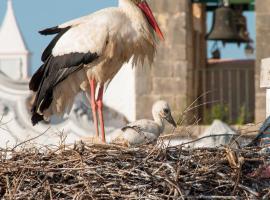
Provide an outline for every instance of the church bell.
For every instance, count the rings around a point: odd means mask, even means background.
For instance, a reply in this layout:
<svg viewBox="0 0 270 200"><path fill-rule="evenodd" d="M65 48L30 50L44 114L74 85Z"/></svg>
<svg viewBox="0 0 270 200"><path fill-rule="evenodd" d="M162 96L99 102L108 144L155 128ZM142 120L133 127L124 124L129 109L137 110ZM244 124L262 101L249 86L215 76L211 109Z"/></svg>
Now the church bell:
<svg viewBox="0 0 270 200"><path fill-rule="evenodd" d="M223 6L215 10L213 19L214 19L212 28L210 32L207 36L208 41L209 40L220 40L224 42L225 43L237 43L246 42L244 38L241 37L238 31L236 14L235 13L231 8Z"/></svg>

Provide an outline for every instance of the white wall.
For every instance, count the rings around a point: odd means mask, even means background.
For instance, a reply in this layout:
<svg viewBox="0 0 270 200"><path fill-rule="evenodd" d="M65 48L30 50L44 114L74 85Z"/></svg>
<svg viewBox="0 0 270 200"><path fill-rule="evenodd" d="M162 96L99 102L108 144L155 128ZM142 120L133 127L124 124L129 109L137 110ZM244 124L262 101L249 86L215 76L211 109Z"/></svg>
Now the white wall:
<svg viewBox="0 0 270 200"><path fill-rule="evenodd" d="M4 72L8 77L14 80L26 80L29 76L29 55L27 54L0 54L0 71Z"/></svg>
<svg viewBox="0 0 270 200"><path fill-rule="evenodd" d="M122 67L122 68L114 78L110 84L105 94L104 99L104 103L109 107L117 111L121 114L122 114L128 119L126 120L132 121L136 120L136 104L135 99L136 101L135 90L135 70L132 66L131 61L130 62Z"/></svg>

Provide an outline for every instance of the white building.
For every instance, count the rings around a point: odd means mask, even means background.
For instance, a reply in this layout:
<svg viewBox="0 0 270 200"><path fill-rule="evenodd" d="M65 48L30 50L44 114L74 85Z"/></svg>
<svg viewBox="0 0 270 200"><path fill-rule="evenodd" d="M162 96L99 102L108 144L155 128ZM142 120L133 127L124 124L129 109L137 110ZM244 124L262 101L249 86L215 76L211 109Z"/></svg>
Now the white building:
<svg viewBox="0 0 270 200"><path fill-rule="evenodd" d="M7 11L3 22L0 28L0 70L14 80L26 79L28 75L28 71L29 65L30 54L26 47L15 17L13 11L12 3L11 0L8 0L7 5Z"/></svg>
<svg viewBox="0 0 270 200"><path fill-rule="evenodd" d="M33 99L33 94L29 91L28 86L30 68L29 61L31 55L25 43L17 22L14 12L11 0L8 0L6 13L2 24L0 27L0 114L1 118L0 125L0 147L13 146L17 144L40 135L46 131L47 132L34 141L40 144L57 144L59 141L59 135L63 134L67 136L66 142L71 143L83 137L91 136L94 132L94 130L90 108L83 94L78 97L70 116L63 119L53 119L53 123L49 124L41 123L34 127L31 125L30 114L31 102ZM104 100L106 105L104 110L106 130L108 133L129 121L135 120L136 116L135 109L135 72L130 65L126 65L112 82L105 95Z"/></svg>

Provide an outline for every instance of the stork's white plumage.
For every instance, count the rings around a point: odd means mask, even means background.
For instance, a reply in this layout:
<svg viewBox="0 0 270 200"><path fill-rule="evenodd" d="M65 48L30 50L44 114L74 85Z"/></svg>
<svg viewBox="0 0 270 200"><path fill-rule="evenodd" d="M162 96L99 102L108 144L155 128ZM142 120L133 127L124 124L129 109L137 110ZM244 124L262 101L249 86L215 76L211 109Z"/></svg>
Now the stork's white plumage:
<svg viewBox="0 0 270 200"><path fill-rule="evenodd" d="M152 110L153 120L144 119L133 122L129 124L121 129L118 129L111 134L110 139L110 143L124 143L130 146L134 146L139 145L151 143L156 141L160 135L161 134L163 133L165 125L163 120L167 120L170 123L176 128L176 124L171 114L171 111L169 106L167 102L163 101L158 101L153 105Z"/></svg>
<svg viewBox="0 0 270 200"><path fill-rule="evenodd" d="M98 111L102 135L102 140L105 141L104 127L102 109L103 89L105 84L109 83L125 62L127 62L133 57L134 65L139 62L143 63L146 58L152 63L156 48L154 30L162 40L163 36L149 7L145 0L119 0L119 7L103 9L95 13L63 24L52 28L46 29L39 33L46 35L57 34L48 46L43 53L42 58L43 64L34 75L31 80L29 85L30 89L37 93L32 110L32 123L34 125L43 120L47 120L53 115L61 116L65 113L69 112L73 104L74 99L77 94L82 91L86 92L90 99L97 136L98 132L97 109ZM95 100L96 86L99 85L98 96Z"/></svg>

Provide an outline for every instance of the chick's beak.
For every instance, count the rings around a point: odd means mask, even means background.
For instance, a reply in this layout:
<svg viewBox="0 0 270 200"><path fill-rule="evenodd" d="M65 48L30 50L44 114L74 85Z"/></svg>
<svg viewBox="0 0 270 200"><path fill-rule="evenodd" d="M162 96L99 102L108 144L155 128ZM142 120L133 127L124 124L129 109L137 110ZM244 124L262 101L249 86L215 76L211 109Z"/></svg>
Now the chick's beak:
<svg viewBox="0 0 270 200"><path fill-rule="evenodd" d="M177 125L171 114L170 114L166 116L165 119L176 128L177 126Z"/></svg>

